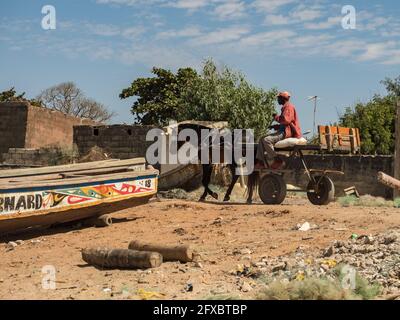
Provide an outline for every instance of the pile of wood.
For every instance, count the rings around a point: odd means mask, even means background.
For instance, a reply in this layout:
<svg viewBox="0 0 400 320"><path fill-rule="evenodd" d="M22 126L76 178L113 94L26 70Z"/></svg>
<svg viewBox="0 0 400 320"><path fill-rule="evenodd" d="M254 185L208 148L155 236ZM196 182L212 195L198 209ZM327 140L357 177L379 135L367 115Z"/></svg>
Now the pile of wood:
<svg viewBox="0 0 400 320"><path fill-rule="evenodd" d="M82 259L89 264L101 268L141 269L152 268L159 267L164 261L179 261L184 263L193 261L193 250L187 245L170 246L164 245L143 243L138 241L133 241L129 243L128 249L91 248L82 249Z"/></svg>

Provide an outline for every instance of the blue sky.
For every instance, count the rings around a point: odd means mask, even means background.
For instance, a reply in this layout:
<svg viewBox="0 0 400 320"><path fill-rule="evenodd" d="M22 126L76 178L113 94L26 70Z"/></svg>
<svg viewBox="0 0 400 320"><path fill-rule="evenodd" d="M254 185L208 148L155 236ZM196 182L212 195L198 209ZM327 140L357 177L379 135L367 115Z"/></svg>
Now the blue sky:
<svg viewBox="0 0 400 320"><path fill-rule="evenodd" d="M211 57L220 65L225 64L244 73L251 82L266 89L274 87L291 92L304 130L312 128L312 105L306 98L311 95L321 96L318 108L318 124L326 124L336 121L338 112L358 101L366 101L375 93L385 93L379 80L400 75L400 2L393 0L380 1L268 0L56 0L0 0L0 91L14 86L19 91L25 91L28 97L34 97L43 89L63 81L74 81L89 96L103 103L118 114L111 122L118 123L131 123L133 118L129 111L132 101L120 101L118 94L136 78L150 75L152 65L174 69L186 66L199 68L204 59ZM41 12L43 5L52 5L56 8L57 30L43 30L41 26L43 16ZM342 8L345 4L355 6L357 20L356 29L346 30L342 28Z"/></svg>

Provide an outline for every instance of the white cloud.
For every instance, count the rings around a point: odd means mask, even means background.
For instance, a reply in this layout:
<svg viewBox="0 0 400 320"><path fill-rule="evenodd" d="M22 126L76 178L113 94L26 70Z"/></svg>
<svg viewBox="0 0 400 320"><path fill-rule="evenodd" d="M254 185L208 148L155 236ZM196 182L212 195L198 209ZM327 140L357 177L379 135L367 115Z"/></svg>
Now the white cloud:
<svg viewBox="0 0 400 320"><path fill-rule="evenodd" d="M311 22L304 24L304 28L311 30L323 30L330 29L334 27L341 28L341 23L342 17L330 17L324 21L316 22Z"/></svg>
<svg viewBox="0 0 400 320"><path fill-rule="evenodd" d="M391 55L382 62L383 64L388 65L400 65L400 49L395 50L391 51Z"/></svg>
<svg viewBox="0 0 400 320"><path fill-rule="evenodd" d="M320 10L314 9L295 9L294 11L290 13L290 17L293 19L300 21L311 21L316 19L322 16L322 12Z"/></svg>
<svg viewBox="0 0 400 320"><path fill-rule="evenodd" d="M198 37L193 38L190 42L190 44L195 45L211 45L233 41L239 40L243 36L249 33L250 29L244 26L231 26L233 27L224 28L213 31Z"/></svg>
<svg viewBox="0 0 400 320"><path fill-rule="evenodd" d="M320 10L315 7L305 7L304 5L300 5L290 11L286 14L267 14L264 21L265 25L285 25L294 24L298 23L311 21L319 18L324 14Z"/></svg>
<svg viewBox="0 0 400 320"><path fill-rule="evenodd" d="M281 8L283 6L294 3L298 2L298 0L255 0L252 5L256 9L261 12L265 12L270 13L274 12Z"/></svg>
<svg viewBox="0 0 400 320"><path fill-rule="evenodd" d="M86 23L82 29L94 35L109 37L118 35L122 32L121 31L119 27L113 25L97 24Z"/></svg>
<svg viewBox="0 0 400 320"><path fill-rule="evenodd" d="M150 4L160 2L157 0L96 0L96 3L101 4L120 5L132 6L140 4Z"/></svg>
<svg viewBox="0 0 400 320"><path fill-rule="evenodd" d="M178 38L193 37L199 36L202 34L199 27L193 26L189 26L191 27L187 27L180 30L175 30L175 29L163 31L158 33L156 37L160 39Z"/></svg>
<svg viewBox="0 0 400 320"><path fill-rule="evenodd" d="M287 16L279 15L274 15L270 14L266 16L265 20L265 24L268 25L287 25L291 23Z"/></svg>
<svg viewBox="0 0 400 320"><path fill-rule="evenodd" d="M392 41L388 41L390 42L371 43L367 44L364 48L364 53L361 54L358 58L359 61L365 61L374 60L382 58L386 58L391 56L391 54L396 47L396 42Z"/></svg>
<svg viewBox="0 0 400 320"><path fill-rule="evenodd" d="M239 43L246 47L249 46L259 46L263 45L276 43L276 47L277 47L279 51L279 41L287 40L292 38L297 35L294 31L288 30L276 30L274 31L264 32L251 35L243 38Z"/></svg>
<svg viewBox="0 0 400 320"><path fill-rule="evenodd" d="M208 0L176 0L168 3L167 2L167 6L168 6L181 9L196 10L198 9L206 6L209 5L210 1Z"/></svg>
<svg viewBox="0 0 400 320"><path fill-rule="evenodd" d="M190 66L197 67L200 65L201 59L197 58L187 50L175 47L164 47L148 43L146 44L142 44L137 46L127 47L120 50L118 57L122 63L129 65L142 64L149 68L155 66L166 68L171 68L175 69L180 68L183 66Z"/></svg>
<svg viewBox="0 0 400 320"><path fill-rule="evenodd" d="M244 17L246 14L246 7L244 2L237 0L229 0L219 5L214 9L214 13L219 19L223 20L239 18Z"/></svg>

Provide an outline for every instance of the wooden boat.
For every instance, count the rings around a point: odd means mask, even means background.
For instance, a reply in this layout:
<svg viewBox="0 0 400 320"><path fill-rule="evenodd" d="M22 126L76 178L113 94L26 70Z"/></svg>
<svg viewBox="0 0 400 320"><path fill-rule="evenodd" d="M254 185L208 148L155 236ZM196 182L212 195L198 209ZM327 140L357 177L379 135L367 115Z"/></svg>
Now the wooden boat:
<svg viewBox="0 0 400 320"><path fill-rule="evenodd" d="M146 167L144 158L124 160L109 160L87 163L30 169L6 170L0 171L0 235L6 233L34 226L50 225L101 216L116 211L145 203L157 193L158 171L150 167Z"/></svg>

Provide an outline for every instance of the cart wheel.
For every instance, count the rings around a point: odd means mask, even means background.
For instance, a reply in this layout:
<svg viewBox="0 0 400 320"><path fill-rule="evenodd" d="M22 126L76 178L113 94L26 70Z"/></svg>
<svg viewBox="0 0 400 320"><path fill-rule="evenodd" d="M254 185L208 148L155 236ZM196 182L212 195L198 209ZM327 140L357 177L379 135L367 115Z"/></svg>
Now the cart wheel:
<svg viewBox="0 0 400 320"><path fill-rule="evenodd" d="M335 191L334 183L329 177L325 176L315 176L314 178L317 183L319 182L317 189L311 180L307 187L308 193L307 191L307 196L310 202L315 205L326 205L333 201L334 201Z"/></svg>
<svg viewBox="0 0 400 320"><path fill-rule="evenodd" d="M261 179L259 186L259 195L264 204L281 204L284 200L286 196L287 190L286 184L283 179L280 175L272 174L268 174Z"/></svg>

